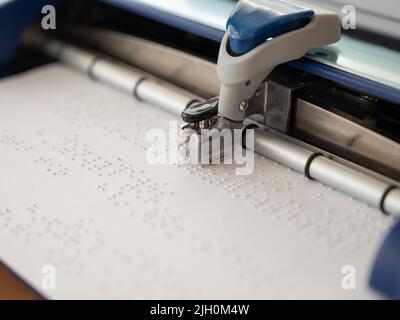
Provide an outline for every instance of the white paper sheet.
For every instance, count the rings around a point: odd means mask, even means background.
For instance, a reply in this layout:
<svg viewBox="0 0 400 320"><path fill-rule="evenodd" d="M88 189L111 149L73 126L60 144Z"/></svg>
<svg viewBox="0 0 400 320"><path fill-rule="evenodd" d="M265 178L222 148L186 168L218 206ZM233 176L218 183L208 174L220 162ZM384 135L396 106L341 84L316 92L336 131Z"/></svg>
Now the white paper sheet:
<svg viewBox="0 0 400 320"><path fill-rule="evenodd" d="M251 176L235 176L233 166L195 167L164 165L150 166L145 159L146 133L151 128L166 129L172 116L152 106L137 102L131 97L95 82L61 65L55 64L0 81L0 258L43 295L50 298L211 298L370 298L376 296L366 285L371 265L377 249L392 220L374 209L262 157L256 156L256 170ZM356 290L343 290L343 265L352 265L356 271ZM48 274L47 266L54 266L56 285L54 290L43 285L43 280Z"/></svg>

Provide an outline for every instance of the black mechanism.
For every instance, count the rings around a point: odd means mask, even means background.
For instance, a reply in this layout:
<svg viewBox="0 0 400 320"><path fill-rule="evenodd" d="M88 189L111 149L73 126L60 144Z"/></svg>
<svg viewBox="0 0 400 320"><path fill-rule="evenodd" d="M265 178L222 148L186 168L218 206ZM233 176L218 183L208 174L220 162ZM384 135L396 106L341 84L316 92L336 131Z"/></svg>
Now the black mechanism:
<svg viewBox="0 0 400 320"><path fill-rule="evenodd" d="M188 106L182 113L182 118L184 122L191 123L195 123L215 117L218 113L218 107L219 97L214 98L209 100L203 103L194 103Z"/></svg>

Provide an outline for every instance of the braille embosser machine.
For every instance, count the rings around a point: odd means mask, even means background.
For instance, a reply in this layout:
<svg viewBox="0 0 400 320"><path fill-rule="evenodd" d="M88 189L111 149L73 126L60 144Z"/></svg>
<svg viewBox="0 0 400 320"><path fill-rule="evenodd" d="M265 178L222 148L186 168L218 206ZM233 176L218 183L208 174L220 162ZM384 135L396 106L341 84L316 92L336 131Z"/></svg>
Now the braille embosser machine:
<svg viewBox="0 0 400 320"><path fill-rule="evenodd" d="M399 33L393 32L392 23L399 31L400 21L380 14L374 15L370 2L355 3L359 12L356 30L343 30L343 13L335 1L254 0L230 1L164 1L104 0L100 1L51 1L57 10L56 30L41 27L42 7L50 1L10 1L0 4L1 41L0 66L5 77L53 60L59 60L80 70L93 79L127 92L137 99L153 104L184 119L183 132L199 133L204 129L253 131L254 141L251 147L256 152L306 175L311 180L316 180L378 208L386 215L400 216L400 74ZM395 263L399 266L399 254L387 267L387 258L383 252L371 281L374 286L391 296L399 296L399 287L384 278L399 279L399 272L392 270ZM15 19L16 13L23 8L23 13ZM396 3L388 1L388 8ZM12 32L5 25L13 25ZM243 139L242 148L248 147Z"/></svg>

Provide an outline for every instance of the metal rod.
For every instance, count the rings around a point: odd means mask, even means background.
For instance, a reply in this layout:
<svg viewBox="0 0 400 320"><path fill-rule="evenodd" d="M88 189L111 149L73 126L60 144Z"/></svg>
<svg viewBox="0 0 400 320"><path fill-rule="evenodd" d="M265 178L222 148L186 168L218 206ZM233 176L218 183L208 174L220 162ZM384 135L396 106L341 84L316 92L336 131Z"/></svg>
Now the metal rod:
<svg viewBox="0 0 400 320"><path fill-rule="evenodd" d="M261 151L260 153L275 161L285 165L299 172L304 173L304 169L308 159L312 156L313 152L289 142L279 138L271 134L264 134L264 130L255 130L254 149L255 152Z"/></svg>
<svg viewBox="0 0 400 320"><path fill-rule="evenodd" d="M110 85L120 90L133 95L139 100L145 102L155 105L179 117L182 111L191 103L202 100L202 98L186 90L170 84L131 66L112 59L106 58L55 39L48 38L39 33L35 32L29 36L25 34L24 43L27 45L43 51L47 55L55 59L63 62L86 74L94 80Z"/></svg>
<svg viewBox="0 0 400 320"><path fill-rule="evenodd" d="M309 171L310 177L333 187L336 189L348 194L373 206L379 208L384 192L391 186L386 183L358 172L323 156L319 156L312 161L309 167Z"/></svg>
<svg viewBox="0 0 400 320"><path fill-rule="evenodd" d="M98 59L93 60L91 66L87 71L92 78L97 81L106 83L118 89L131 94L133 93L136 86L143 76L142 74L132 68L126 68L126 66L120 65L115 62L97 58Z"/></svg>
<svg viewBox="0 0 400 320"><path fill-rule="evenodd" d="M383 179L376 178L344 165L327 157L322 154L313 152L264 130L256 128L255 133L254 151L270 159L285 165L311 178L319 181L368 204L382 210L384 213L400 217L400 189L395 185L393 185Z"/></svg>
<svg viewBox="0 0 400 320"><path fill-rule="evenodd" d="M186 88L190 91L205 97L213 97L218 95L220 84L217 75L216 68L216 64L188 53L157 43L130 35L96 27L89 27L85 25L75 25L64 27L59 30L63 35L78 41L96 50L116 59L130 64L180 87ZM195 76L196 81L192 81Z"/></svg>
<svg viewBox="0 0 400 320"><path fill-rule="evenodd" d="M312 151L264 130L256 129L254 151L264 156L287 166L311 178L327 184L344 193L352 196L382 210L386 214L400 216L400 190L397 185L392 185L384 178L380 179L375 176L371 176L339 163L321 154ZM156 79L130 66L106 59L56 40L48 39L42 36L29 41L31 46L42 49L45 53L54 58L62 61L82 71L95 80L106 83L131 94L143 101L156 105L173 114L179 116L184 109L192 102L201 98L165 82Z"/></svg>
<svg viewBox="0 0 400 320"><path fill-rule="evenodd" d="M312 144L323 145L330 145L331 150L336 154L340 154L344 152L348 155L352 155L353 158L357 157L357 162L361 165L368 167L373 170L392 177L396 179L400 179L400 144L380 134L362 126L353 121L349 120L330 111L319 108L315 105L302 99L298 98L294 100L294 118L292 132L295 136L305 136Z"/></svg>
<svg viewBox="0 0 400 320"><path fill-rule="evenodd" d="M350 161L396 180L400 180L400 144L378 133L347 118L346 114L339 114L325 109L315 104L305 101L293 94L300 87L308 84L301 80L293 82L285 78L281 79L279 72L264 84L264 91L260 88L257 96L252 99L247 114L259 113L263 115L268 127L309 143ZM140 73L147 72L152 75L205 98L211 98L218 95L220 86L215 64L191 54L154 42L119 32L101 28L75 24L71 26L65 26L57 30L57 34L95 50L115 59L119 62L125 62L134 67ZM75 51L73 47L63 50L63 60L71 63L87 65L84 53ZM24 34L24 42L34 42L46 36L39 27L31 26ZM71 54L81 56L80 58L70 59ZM267 93L272 89L272 94Z"/></svg>

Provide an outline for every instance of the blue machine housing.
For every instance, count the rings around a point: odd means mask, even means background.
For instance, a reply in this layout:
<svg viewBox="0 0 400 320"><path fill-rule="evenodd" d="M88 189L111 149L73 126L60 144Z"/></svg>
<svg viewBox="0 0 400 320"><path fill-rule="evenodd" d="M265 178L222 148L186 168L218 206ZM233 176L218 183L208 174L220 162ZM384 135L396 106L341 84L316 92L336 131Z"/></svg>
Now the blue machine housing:
<svg viewBox="0 0 400 320"><path fill-rule="evenodd" d="M400 222L398 222L389 233L378 253L371 273L370 284L372 287L386 296L393 299L400 299L400 226Z"/></svg>
<svg viewBox="0 0 400 320"><path fill-rule="evenodd" d="M58 0L10 0L0 5L0 68L3 68L7 66L14 55L21 36L26 27L36 18L41 16L42 7L46 5L54 5Z"/></svg>

